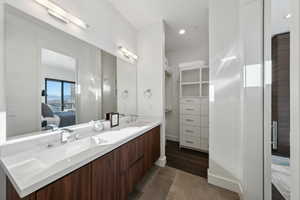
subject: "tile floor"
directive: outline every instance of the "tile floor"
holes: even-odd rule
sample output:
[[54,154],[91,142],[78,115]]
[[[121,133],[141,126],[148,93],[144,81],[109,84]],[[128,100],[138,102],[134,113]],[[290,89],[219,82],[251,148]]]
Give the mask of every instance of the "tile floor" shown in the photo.
[[135,192],[130,196],[129,200],[240,200],[237,194],[208,184],[206,179],[199,176],[196,176],[183,171],[168,167],[163,168],[154,168],[137,187]]

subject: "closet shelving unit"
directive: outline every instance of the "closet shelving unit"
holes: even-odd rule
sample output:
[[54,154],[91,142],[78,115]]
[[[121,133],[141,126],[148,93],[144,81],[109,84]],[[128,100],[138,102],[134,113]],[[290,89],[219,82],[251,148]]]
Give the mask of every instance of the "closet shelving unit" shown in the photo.
[[197,98],[202,97],[208,97],[209,93],[209,79],[208,81],[209,74],[209,70],[208,66],[204,65],[194,66],[188,66],[188,64],[186,64],[180,66],[180,96],[181,98],[190,97],[194,98],[193,97]]
[[206,152],[208,151],[209,137],[209,127],[208,118],[209,104],[208,100],[209,92],[209,67],[201,61],[198,61],[190,63],[184,63],[179,66],[180,78],[180,147],[184,147]]

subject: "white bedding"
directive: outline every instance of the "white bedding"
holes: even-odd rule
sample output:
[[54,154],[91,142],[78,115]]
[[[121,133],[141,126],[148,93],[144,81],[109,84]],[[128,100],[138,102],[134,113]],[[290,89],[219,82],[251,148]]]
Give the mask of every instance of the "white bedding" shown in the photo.
[[[274,160],[274,156],[273,158],[272,169],[272,182],[273,184],[286,200],[290,200],[290,189],[291,185],[290,180],[291,175],[290,171],[289,160],[287,164],[286,159],[287,158],[281,158],[276,156]],[[278,162],[278,158],[279,160],[281,162]]]

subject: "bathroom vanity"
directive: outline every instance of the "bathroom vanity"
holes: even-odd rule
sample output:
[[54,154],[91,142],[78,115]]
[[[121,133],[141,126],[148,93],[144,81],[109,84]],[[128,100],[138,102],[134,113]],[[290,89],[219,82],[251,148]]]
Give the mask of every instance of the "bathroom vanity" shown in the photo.
[[[161,119],[150,119],[146,117],[137,116],[137,62],[117,53],[111,54],[95,46],[58,29],[7,4],[4,11],[5,17],[5,68],[6,122],[6,139],[4,144],[0,146],[0,164],[7,177],[6,200],[13,200],[118,200],[127,199],[128,194],[133,190],[134,185],[138,183],[160,157],[160,131]],[[114,128],[104,119],[107,113],[117,113],[121,117],[119,126]],[[101,126],[95,126],[94,122],[106,124],[103,131]],[[0,183],[6,182],[4,176]]]
[[[106,131],[98,135],[81,139],[70,143],[52,147],[44,151],[49,151],[47,157],[42,156],[38,167],[37,155],[28,155],[24,156],[24,152],[20,152],[24,160],[17,159],[17,156],[5,157],[0,160],[7,175],[7,200],[77,200],[120,200],[127,199],[129,193],[133,191],[134,187],[151,168],[160,156],[160,127],[159,122],[142,122],[122,128]],[[51,161],[54,156],[60,157],[59,152],[63,154],[68,151],[67,147],[70,151],[74,145],[81,147],[82,151],[70,154],[70,157],[55,162]],[[89,144],[89,148],[81,144],[98,137],[100,143]],[[11,163],[13,159],[17,163]],[[40,153],[45,154],[42,150]],[[32,158],[25,158],[27,156]],[[59,147],[60,150],[56,151]]]

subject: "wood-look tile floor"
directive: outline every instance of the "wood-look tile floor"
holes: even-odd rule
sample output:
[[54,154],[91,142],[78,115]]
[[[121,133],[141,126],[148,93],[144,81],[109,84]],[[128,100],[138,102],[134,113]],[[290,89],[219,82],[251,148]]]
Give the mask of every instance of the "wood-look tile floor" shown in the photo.
[[206,178],[207,178],[207,172],[209,160],[209,157],[207,153],[203,153],[196,151],[191,150],[182,148],[180,150],[179,146],[179,142],[167,141],[166,143],[166,147],[167,165],[174,168],[182,170],[186,172]]
[[137,187],[135,192],[131,194],[129,200],[239,200],[239,196],[237,194],[208,184],[206,179],[180,170],[168,167],[163,168],[154,168]]
[[286,200],[284,198],[279,191],[278,191],[274,185],[272,185],[272,200]]

